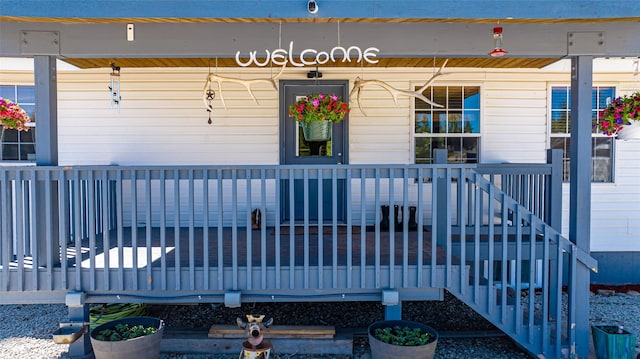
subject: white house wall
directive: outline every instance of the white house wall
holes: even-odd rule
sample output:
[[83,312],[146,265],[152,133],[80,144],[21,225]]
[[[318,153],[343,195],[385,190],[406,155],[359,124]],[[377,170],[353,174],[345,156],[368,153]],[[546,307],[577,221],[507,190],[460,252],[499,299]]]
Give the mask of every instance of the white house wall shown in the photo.
[[[154,69],[122,68],[121,73],[121,103],[119,111],[110,105],[109,83],[111,69],[75,70],[59,69],[58,82],[59,165],[200,165],[279,164],[278,92],[263,83],[251,87],[260,104],[255,104],[244,86],[225,82],[221,92],[216,88],[212,126],[207,124],[208,114],[204,109],[202,92],[208,68]],[[553,85],[570,85],[570,73],[560,66],[545,70],[525,69],[485,70],[452,68],[444,69],[448,74],[437,79],[434,85],[481,85],[482,113],[481,161],[489,163],[514,162],[527,163],[544,162],[548,145],[548,124],[549,88]],[[615,183],[594,183],[592,187],[592,251],[640,251],[640,141],[628,142],[615,141]],[[354,97],[349,121],[349,164],[412,163],[413,131],[412,100],[399,96],[397,106],[388,92],[376,85],[363,88],[362,105],[368,116],[363,116]],[[434,73],[432,68],[353,69],[341,68],[321,68],[323,79],[348,79],[352,83],[356,76],[386,81],[395,87],[407,89],[421,85]],[[616,70],[593,74],[594,85],[616,86],[621,94],[640,90],[640,78],[629,69],[620,67]],[[248,79],[269,77],[278,70],[269,68],[219,69],[210,69],[224,76]],[[32,71],[12,70],[1,72],[0,84],[33,84]],[[569,188],[564,185],[563,232],[568,233]],[[281,79],[305,79],[308,69],[287,69]],[[351,194],[354,200],[359,201],[359,192]],[[222,108],[221,95],[229,110]]]

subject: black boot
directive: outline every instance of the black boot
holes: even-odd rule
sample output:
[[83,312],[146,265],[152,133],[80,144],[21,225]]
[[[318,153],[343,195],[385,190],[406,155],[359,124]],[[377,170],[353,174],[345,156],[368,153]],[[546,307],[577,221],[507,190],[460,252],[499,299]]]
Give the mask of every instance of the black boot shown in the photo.
[[395,230],[398,231],[402,231],[403,227],[403,217],[404,215],[402,206],[394,205],[394,218]]
[[408,227],[410,231],[415,231],[417,230],[417,226],[416,215],[417,210],[416,206],[410,206],[409,209],[409,220]]
[[389,216],[390,212],[389,211],[390,209],[388,205],[382,205],[381,207],[382,219],[380,223],[380,227],[381,231],[388,231],[389,227]]
[[252,218],[251,216],[252,222],[252,229],[261,229],[261,210],[259,209],[254,209],[252,212]]

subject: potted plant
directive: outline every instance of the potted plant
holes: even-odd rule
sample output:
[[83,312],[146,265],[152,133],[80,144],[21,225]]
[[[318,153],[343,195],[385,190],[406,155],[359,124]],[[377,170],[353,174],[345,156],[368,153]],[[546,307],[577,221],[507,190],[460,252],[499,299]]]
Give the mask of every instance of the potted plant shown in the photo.
[[619,139],[640,139],[640,91],[633,94],[616,98],[604,109],[599,114],[599,118],[596,125],[599,131],[608,136],[615,136]]
[[592,328],[592,334],[595,352],[597,359],[635,359],[636,351],[635,352],[636,337],[621,326],[611,325],[594,325]]
[[417,358],[432,359],[434,356],[438,338],[438,334],[436,330],[424,324],[416,322],[404,320],[384,320],[370,325],[368,329],[369,344],[371,351],[372,359],[384,359]]
[[344,102],[336,94],[320,94],[312,94],[301,98],[289,107],[288,114],[300,123],[306,141],[326,141],[331,138],[332,124],[343,121],[350,110],[348,104]]
[[160,351],[160,344],[165,326],[164,321],[158,318],[143,316],[136,317],[127,317],[111,321],[100,325],[91,331],[91,342],[96,359],[113,359],[124,358],[147,359],[158,359]]
[[9,100],[0,97],[0,143],[4,138],[4,131],[8,129],[14,129],[20,131],[28,131],[27,123],[31,120],[23,109],[15,103]]

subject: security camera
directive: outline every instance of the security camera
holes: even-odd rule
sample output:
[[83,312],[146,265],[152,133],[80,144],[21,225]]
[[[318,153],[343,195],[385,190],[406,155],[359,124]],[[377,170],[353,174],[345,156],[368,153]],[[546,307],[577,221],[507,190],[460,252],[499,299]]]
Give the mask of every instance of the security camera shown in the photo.
[[319,8],[317,2],[314,0],[309,0],[308,3],[308,12],[311,14],[315,14],[317,13]]

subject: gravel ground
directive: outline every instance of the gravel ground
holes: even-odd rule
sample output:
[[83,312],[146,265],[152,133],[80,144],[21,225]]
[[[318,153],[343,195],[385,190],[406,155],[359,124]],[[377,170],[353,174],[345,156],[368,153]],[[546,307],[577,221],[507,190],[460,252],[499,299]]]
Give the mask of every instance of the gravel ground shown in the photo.
[[[309,304],[293,303],[285,305],[262,304],[246,305],[238,309],[207,305],[171,306],[149,306],[149,314],[165,319],[168,327],[208,328],[213,323],[233,324],[237,316],[243,315],[247,312],[262,313],[275,317],[276,323],[283,324],[334,325],[338,328],[365,328],[369,323],[383,318],[383,307],[378,303],[323,303]],[[68,345],[56,345],[51,338],[51,333],[57,329],[58,323],[66,321],[66,309],[64,305],[0,305],[0,358],[44,358],[68,358]],[[403,307],[404,319],[415,320],[429,324],[442,333],[457,331],[481,333],[493,333],[494,327],[448,294],[442,302],[405,303]],[[488,337],[441,338],[436,349],[436,358],[502,359],[529,358],[521,349],[504,336]],[[638,336],[638,344],[640,348],[640,295],[619,293],[611,296],[597,294],[590,297],[590,319],[592,324],[621,325]],[[276,359],[370,359],[366,337],[362,335],[354,337],[354,354],[347,356],[331,355],[319,356],[301,355],[293,353],[278,353]],[[161,353],[161,359],[238,359],[238,354],[211,354],[205,355],[174,353]]]

